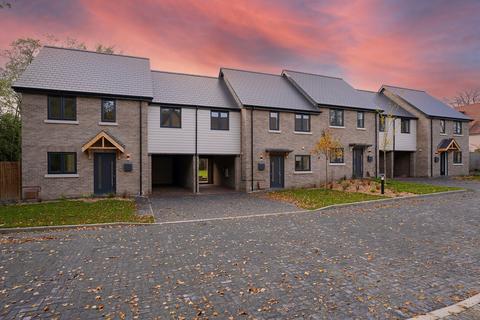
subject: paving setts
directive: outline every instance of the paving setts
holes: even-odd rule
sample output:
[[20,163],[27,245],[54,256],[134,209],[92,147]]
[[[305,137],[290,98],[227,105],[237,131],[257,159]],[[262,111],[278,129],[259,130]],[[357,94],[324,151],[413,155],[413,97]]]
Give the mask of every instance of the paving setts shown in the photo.
[[83,319],[110,318],[207,319],[402,319],[448,306],[477,293],[480,287],[480,201],[475,191],[417,199],[406,199],[391,203],[379,203],[314,212],[275,216],[162,225],[102,228],[13,234],[0,236],[0,319],[37,318]]

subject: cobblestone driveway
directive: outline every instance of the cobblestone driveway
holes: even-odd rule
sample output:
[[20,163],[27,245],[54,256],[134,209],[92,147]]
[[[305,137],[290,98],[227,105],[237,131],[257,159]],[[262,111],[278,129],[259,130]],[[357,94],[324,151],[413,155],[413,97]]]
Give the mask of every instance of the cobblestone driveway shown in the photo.
[[402,318],[444,307],[475,293],[480,289],[480,202],[476,193],[468,192],[383,204],[373,204],[309,213],[192,223],[20,234],[0,237],[1,260],[0,265],[0,318],[10,319],[31,316],[50,318],[56,316],[64,319],[113,318],[158,318],[261,319],[324,319],[375,319]]

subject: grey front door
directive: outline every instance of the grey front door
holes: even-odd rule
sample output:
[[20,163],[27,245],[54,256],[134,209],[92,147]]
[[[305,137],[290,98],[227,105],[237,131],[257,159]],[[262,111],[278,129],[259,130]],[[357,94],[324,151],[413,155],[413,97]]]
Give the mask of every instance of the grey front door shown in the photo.
[[363,149],[361,148],[353,148],[353,172],[352,174],[354,178],[363,178]]
[[283,188],[284,186],[284,157],[281,155],[271,155],[270,158],[270,187],[273,188]]
[[447,167],[448,161],[448,153],[446,152],[442,152],[440,155],[440,174],[441,176],[445,176],[448,175]]
[[116,161],[114,153],[94,153],[94,193],[98,195],[107,194],[116,192]]

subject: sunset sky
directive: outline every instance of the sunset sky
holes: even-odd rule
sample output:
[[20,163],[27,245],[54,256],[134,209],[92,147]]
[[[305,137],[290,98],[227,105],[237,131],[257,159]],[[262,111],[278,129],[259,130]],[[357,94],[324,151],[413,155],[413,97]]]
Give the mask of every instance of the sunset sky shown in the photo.
[[210,75],[217,75],[220,66],[279,73],[284,68],[342,77],[357,88],[376,90],[383,83],[427,90],[438,97],[450,97],[460,90],[480,86],[480,0],[444,0],[421,1],[415,0],[388,0],[310,1],[270,0],[232,1],[212,0],[163,1],[39,0],[11,0],[12,9],[0,9],[0,49],[6,49],[11,42],[20,37],[44,38],[49,33],[60,39],[71,37],[92,46],[97,43],[113,45],[125,54],[149,57],[153,69]]

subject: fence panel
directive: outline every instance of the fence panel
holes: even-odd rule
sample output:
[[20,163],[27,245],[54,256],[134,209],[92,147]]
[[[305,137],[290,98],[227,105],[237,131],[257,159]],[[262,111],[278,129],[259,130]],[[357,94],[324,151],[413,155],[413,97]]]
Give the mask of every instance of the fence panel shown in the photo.
[[4,201],[9,200],[16,200],[20,199],[21,191],[21,183],[20,162],[0,162],[0,200]]

